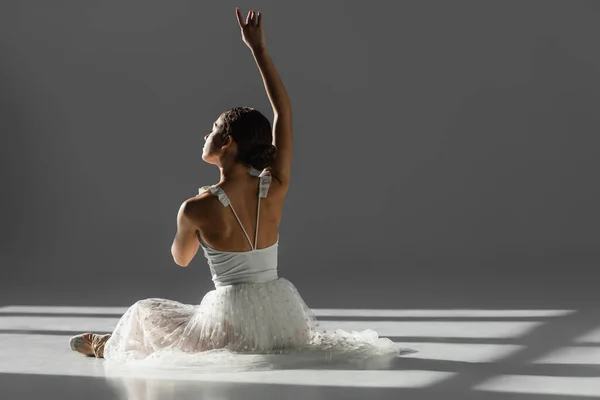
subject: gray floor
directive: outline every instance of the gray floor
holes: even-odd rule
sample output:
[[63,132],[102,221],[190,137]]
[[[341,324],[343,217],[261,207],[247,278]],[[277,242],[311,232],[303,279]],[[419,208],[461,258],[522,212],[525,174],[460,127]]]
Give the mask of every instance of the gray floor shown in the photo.
[[110,333],[126,307],[71,307],[10,305],[0,308],[0,386],[3,400],[45,397],[67,399],[189,399],[210,398],[220,399],[287,398],[318,399],[349,398],[432,399],[436,398],[471,399],[521,398],[525,399],[600,398],[600,329],[593,310],[560,309],[430,310],[407,309],[391,310],[315,309],[324,329],[364,330],[372,329],[418,352],[397,358],[389,368],[360,370],[344,369],[309,369],[207,374],[179,372],[138,375],[127,373],[107,375],[102,365],[106,360],[82,356],[69,350],[68,339],[74,334],[86,331]]

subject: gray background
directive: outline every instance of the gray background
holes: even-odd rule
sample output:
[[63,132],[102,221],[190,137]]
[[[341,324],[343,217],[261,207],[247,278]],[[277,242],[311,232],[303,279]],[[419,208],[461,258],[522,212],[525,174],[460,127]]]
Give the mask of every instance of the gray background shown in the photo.
[[200,187],[218,182],[218,168],[201,161],[203,137],[221,112],[235,106],[254,106],[272,120],[271,108],[251,52],[242,41],[235,15],[237,5],[245,15],[251,6],[262,11],[267,47],[294,104],[294,154],[292,180],[280,230],[279,273],[296,284],[310,308],[470,308],[583,307],[598,300],[599,231],[598,140],[600,1],[497,1],[327,2],[235,1],[143,1],[3,1],[0,5],[2,235],[0,243],[0,304],[127,306],[146,297],[164,297],[195,304],[214,286],[201,250],[187,269],[176,266],[170,253],[179,205]]

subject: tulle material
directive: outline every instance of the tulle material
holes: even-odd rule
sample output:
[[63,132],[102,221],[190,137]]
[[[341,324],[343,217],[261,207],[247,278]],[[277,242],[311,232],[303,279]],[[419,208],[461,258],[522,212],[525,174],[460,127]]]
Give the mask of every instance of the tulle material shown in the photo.
[[415,351],[403,348],[388,338],[380,338],[374,330],[348,332],[340,329],[329,331],[321,331],[319,322],[290,281],[281,277],[270,282],[250,284],[239,284],[220,287],[207,293],[199,305],[190,305],[167,299],[153,298],[141,300],[131,306],[120,319],[110,338],[105,344],[104,355],[106,366],[127,366],[139,368],[183,368],[211,372],[228,372],[288,368],[327,363],[346,363],[360,365],[374,359],[387,362],[399,355]]

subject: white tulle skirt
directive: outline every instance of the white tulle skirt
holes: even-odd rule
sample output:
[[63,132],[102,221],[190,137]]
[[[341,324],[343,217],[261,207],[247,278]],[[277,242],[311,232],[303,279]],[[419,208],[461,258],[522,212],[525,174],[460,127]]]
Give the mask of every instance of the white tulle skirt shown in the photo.
[[323,331],[319,328],[319,322],[302,298],[293,284],[284,277],[265,283],[228,285],[208,292],[199,305],[190,305],[167,299],[153,298],[141,300],[131,306],[120,319],[110,338],[105,344],[104,355],[106,366],[124,366],[140,368],[192,368],[199,371],[216,372],[227,372],[287,368],[328,363],[362,363],[374,359],[387,361],[401,354],[415,352],[401,347],[388,338],[380,338],[374,330],[347,332],[343,330]]

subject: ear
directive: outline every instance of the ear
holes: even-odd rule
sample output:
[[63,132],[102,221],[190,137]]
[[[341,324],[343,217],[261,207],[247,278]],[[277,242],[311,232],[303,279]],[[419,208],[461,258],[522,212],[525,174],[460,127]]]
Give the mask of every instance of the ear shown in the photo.
[[222,145],[222,149],[225,149],[231,146],[233,142],[233,139],[231,135],[227,135],[226,139],[224,140],[224,144]]

